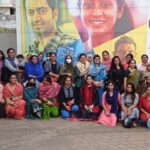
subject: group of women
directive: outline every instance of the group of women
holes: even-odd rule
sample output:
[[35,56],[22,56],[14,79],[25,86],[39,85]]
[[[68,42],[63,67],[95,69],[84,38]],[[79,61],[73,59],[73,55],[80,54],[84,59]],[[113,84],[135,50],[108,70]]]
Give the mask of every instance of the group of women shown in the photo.
[[[149,84],[150,70],[150,64],[148,63],[148,56],[145,54],[141,56],[142,62],[141,66],[145,66],[145,69],[139,70],[136,66],[136,62],[133,58],[132,54],[127,54],[126,64],[121,64],[121,59],[117,56],[115,56],[111,59],[107,50],[102,52],[103,58],[102,62],[99,55],[90,56],[93,61],[84,54],[80,54],[78,62],[74,62],[70,55],[66,55],[64,64],[60,65],[56,60],[57,55],[54,53],[50,53],[47,60],[43,62],[43,56],[41,52],[37,57],[36,55],[28,56],[26,60],[21,56],[16,58],[15,51],[14,49],[10,48],[7,52],[8,57],[6,59],[2,51],[0,51],[0,74],[1,78],[0,91],[0,116],[10,118],[21,119],[25,117],[30,119],[39,118],[48,119],[51,117],[56,117],[60,115],[62,118],[70,120],[94,120],[98,123],[109,126],[116,126],[117,121],[122,121],[124,127],[135,127],[139,122],[149,127],[150,107],[150,88]],[[146,56],[147,61],[142,60]]]

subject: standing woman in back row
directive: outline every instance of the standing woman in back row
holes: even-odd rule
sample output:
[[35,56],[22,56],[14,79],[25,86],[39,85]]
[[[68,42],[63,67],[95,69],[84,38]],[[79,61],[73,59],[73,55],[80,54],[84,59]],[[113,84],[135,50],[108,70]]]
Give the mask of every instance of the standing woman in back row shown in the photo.
[[136,63],[137,62],[133,59],[132,59],[129,64],[129,66],[127,70],[125,71],[124,84],[124,89],[128,88],[127,87],[127,84],[130,83],[132,83],[133,84],[136,91],[137,93],[139,90],[139,84],[141,73],[137,68]]
[[125,73],[123,65],[122,66],[121,61],[119,57],[118,56],[114,56],[111,63],[110,71],[108,73],[108,79],[114,81],[115,85],[115,87],[118,91],[119,89],[119,92],[123,93],[123,90],[124,86],[123,88],[124,77],[124,73]]
[[84,85],[84,81],[88,72],[90,65],[91,64],[87,61],[87,57],[86,54],[82,53],[81,55],[80,53],[79,60],[76,65],[75,68],[75,85],[77,94],[77,98],[78,100],[80,99],[79,94],[80,96],[80,88]]

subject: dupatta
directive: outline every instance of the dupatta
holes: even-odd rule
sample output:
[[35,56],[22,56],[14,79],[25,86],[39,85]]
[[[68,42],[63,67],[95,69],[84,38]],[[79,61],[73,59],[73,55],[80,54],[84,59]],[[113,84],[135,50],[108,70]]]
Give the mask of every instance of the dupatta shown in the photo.
[[83,73],[81,72],[86,72],[89,68],[90,67],[90,63],[86,61],[86,64],[84,64],[79,61],[76,65],[80,72]]
[[39,97],[42,98],[53,98],[57,96],[58,96],[60,89],[60,85],[58,83],[54,82],[53,82],[50,84],[45,84],[42,82],[39,87]]
[[110,106],[111,104],[111,111],[109,112],[116,114],[117,117],[118,115],[118,110],[117,101],[118,95],[118,91],[114,90],[113,95],[114,96],[110,96],[110,94],[107,90],[106,95],[106,101]]

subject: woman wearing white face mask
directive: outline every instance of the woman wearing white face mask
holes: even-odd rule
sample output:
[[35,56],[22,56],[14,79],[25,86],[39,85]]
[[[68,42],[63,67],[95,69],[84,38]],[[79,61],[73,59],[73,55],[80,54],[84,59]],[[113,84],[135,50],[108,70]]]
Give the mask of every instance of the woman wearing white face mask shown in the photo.
[[59,73],[60,75],[60,82],[61,84],[65,76],[70,76],[72,79],[72,83],[74,83],[74,81],[75,75],[74,77],[75,73],[75,67],[71,56],[70,55],[66,55],[65,60],[64,66],[63,64],[62,66]]

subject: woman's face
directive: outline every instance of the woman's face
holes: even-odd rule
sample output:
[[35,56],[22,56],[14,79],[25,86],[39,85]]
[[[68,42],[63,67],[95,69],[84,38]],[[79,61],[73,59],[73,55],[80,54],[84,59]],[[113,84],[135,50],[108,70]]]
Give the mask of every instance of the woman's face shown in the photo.
[[92,63],[93,59],[90,55],[89,57],[88,55],[87,60],[89,63]]
[[136,63],[133,59],[130,63],[129,67],[131,68],[135,68],[136,67]]
[[131,93],[132,91],[132,86],[131,85],[127,85],[127,89],[126,89],[128,93]]
[[117,0],[80,0],[82,1],[81,6],[81,13],[83,21],[85,25],[89,30],[92,34],[102,34],[109,33],[114,31],[114,27],[116,23],[117,19],[121,18],[123,10],[120,7],[118,10]]
[[80,57],[80,61],[81,63],[85,64],[87,59],[86,60],[86,55],[85,57],[84,55]]
[[100,64],[100,58],[99,57],[95,57],[94,62],[96,64]]
[[43,80],[44,85],[45,84],[50,84],[50,81],[49,83],[45,77]]
[[149,97],[150,95],[150,87],[148,87],[146,92]]
[[38,60],[37,61],[37,57],[32,57],[32,62],[33,64],[37,64]]
[[126,58],[126,62],[129,63],[132,59],[130,55],[129,54]]
[[146,68],[147,71],[150,72],[150,66],[149,64]]
[[65,85],[70,86],[71,84],[71,78],[66,78],[65,83]]
[[12,75],[10,78],[10,83],[15,84],[17,83],[17,79],[15,75]]
[[93,82],[92,78],[91,77],[87,77],[86,81],[88,85],[92,84]]
[[35,80],[34,79],[30,79],[29,82],[30,83],[35,83]]
[[38,57],[38,58],[41,62],[43,59],[43,54],[39,54]]
[[114,85],[111,83],[108,84],[108,89],[109,91],[113,91],[114,89]]
[[117,65],[119,65],[120,61],[119,58],[115,58],[114,60],[114,64]]
[[15,51],[11,49],[10,51],[9,49],[8,56],[11,57],[15,57]]
[[102,55],[102,56],[105,61],[109,59],[109,57],[108,53],[104,52]]
[[3,55],[0,51],[0,61],[3,57]]

